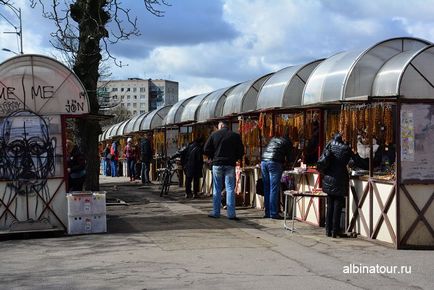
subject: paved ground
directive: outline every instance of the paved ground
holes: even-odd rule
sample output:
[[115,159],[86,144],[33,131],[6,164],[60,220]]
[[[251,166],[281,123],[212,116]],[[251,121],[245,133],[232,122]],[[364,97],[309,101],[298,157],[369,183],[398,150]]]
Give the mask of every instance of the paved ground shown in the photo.
[[[209,197],[195,200],[184,200],[181,189],[176,189],[166,197],[160,198],[156,186],[143,186],[137,183],[131,183],[122,178],[102,178],[102,189],[107,190],[109,198],[120,198],[130,205],[108,206],[108,233],[40,239],[18,240],[0,242],[0,289],[250,289],[434,289],[434,251],[400,251],[361,239],[333,239],[323,236],[324,229],[298,223],[299,233],[292,234],[282,228],[282,221],[262,219],[262,211],[249,208],[237,208],[237,214],[242,221],[232,221],[225,218],[213,219],[206,217],[212,205]],[[391,266],[406,266],[405,270],[410,270],[411,274],[385,273],[357,274],[343,272],[351,267],[353,271],[360,269],[360,265],[365,266],[364,271],[392,271]]]

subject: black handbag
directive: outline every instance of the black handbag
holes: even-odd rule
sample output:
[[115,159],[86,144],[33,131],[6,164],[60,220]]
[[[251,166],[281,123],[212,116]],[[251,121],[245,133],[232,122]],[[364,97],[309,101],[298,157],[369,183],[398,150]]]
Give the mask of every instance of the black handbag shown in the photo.
[[328,168],[330,166],[332,155],[332,153],[330,149],[330,142],[325,148],[319,158],[317,162],[317,169],[320,173],[324,173]]

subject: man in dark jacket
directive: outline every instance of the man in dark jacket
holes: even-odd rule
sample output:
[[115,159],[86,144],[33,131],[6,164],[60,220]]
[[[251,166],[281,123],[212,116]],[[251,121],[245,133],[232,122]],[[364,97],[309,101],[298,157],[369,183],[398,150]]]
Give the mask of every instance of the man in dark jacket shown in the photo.
[[330,164],[325,171],[322,181],[322,190],[328,194],[327,203],[326,234],[329,236],[336,237],[339,231],[341,214],[345,199],[348,194],[349,186],[349,176],[347,166],[353,154],[349,146],[342,141],[342,137],[338,132],[328,146],[330,151],[331,151]]
[[68,187],[67,191],[82,191],[86,176],[86,161],[84,156],[77,145],[71,140],[67,138],[66,142],[67,162],[67,170],[69,175],[68,182]]
[[262,154],[261,169],[264,191],[264,203],[265,213],[264,218],[281,219],[283,218],[279,215],[279,202],[281,182],[281,178],[283,171],[283,166],[285,162],[289,162],[292,151],[292,143],[286,133],[284,137],[273,137],[270,141]]
[[142,164],[141,171],[141,176],[142,184],[150,184],[151,182],[149,177],[150,165],[152,158],[153,152],[152,148],[151,139],[150,133],[146,133],[144,137],[141,142],[140,150],[141,154],[141,160]]
[[[187,146],[182,149],[175,154],[172,158],[177,157],[181,157],[181,162],[186,178],[185,184],[186,192],[186,198],[196,198],[198,194],[200,185],[200,178],[202,177],[203,163],[203,140],[200,136],[192,142]],[[193,184],[193,192],[192,189],[192,182]]]
[[227,208],[227,217],[233,220],[237,220],[235,209],[235,167],[236,161],[241,159],[244,154],[244,149],[240,135],[229,130],[228,125],[225,121],[220,121],[218,125],[218,130],[212,133],[206,142],[204,148],[204,154],[212,160],[213,190],[213,210],[208,216],[216,218],[220,217],[221,198],[221,194],[223,186],[223,181],[225,181]]

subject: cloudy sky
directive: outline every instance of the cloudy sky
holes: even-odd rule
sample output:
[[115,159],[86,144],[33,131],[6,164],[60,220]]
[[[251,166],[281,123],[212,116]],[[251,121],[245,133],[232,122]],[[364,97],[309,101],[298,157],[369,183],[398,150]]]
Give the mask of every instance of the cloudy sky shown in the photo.
[[[316,59],[328,57],[341,51],[366,48],[380,41],[394,37],[411,36],[421,38],[434,42],[434,0],[236,0],[165,0],[172,5],[163,8],[166,16],[158,18],[146,11],[142,1],[134,0],[122,0],[124,7],[131,9],[131,13],[138,18],[138,24],[141,35],[111,47],[111,52],[124,64],[122,68],[111,65],[111,79],[124,79],[130,77],[171,79],[180,83],[180,99],[197,94],[209,92],[255,78],[288,66],[302,64]],[[28,0],[16,0],[17,5],[23,9],[24,52],[51,55],[55,53],[49,42],[54,25],[41,17],[40,7],[29,9]],[[6,22],[3,16],[7,17],[10,22],[18,24],[15,17],[4,8],[0,6],[0,32],[14,31],[10,23]],[[0,47],[19,51],[16,35],[0,33]],[[0,62],[13,55],[11,52],[0,51]]]

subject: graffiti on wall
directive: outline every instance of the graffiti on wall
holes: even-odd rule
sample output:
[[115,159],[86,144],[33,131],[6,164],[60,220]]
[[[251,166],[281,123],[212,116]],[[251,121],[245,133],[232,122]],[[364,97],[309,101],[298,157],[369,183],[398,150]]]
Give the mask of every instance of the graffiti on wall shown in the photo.
[[[19,111],[11,114],[2,120],[0,131],[0,180],[6,183],[3,193],[0,196],[0,210],[0,221],[3,216],[6,223],[9,217],[18,222],[41,219],[40,214],[49,201],[51,197],[50,191],[47,186],[47,179],[55,174],[55,158],[56,138],[50,137],[49,130],[49,125],[43,117],[29,111]],[[24,209],[25,214],[17,215],[18,211]]]

